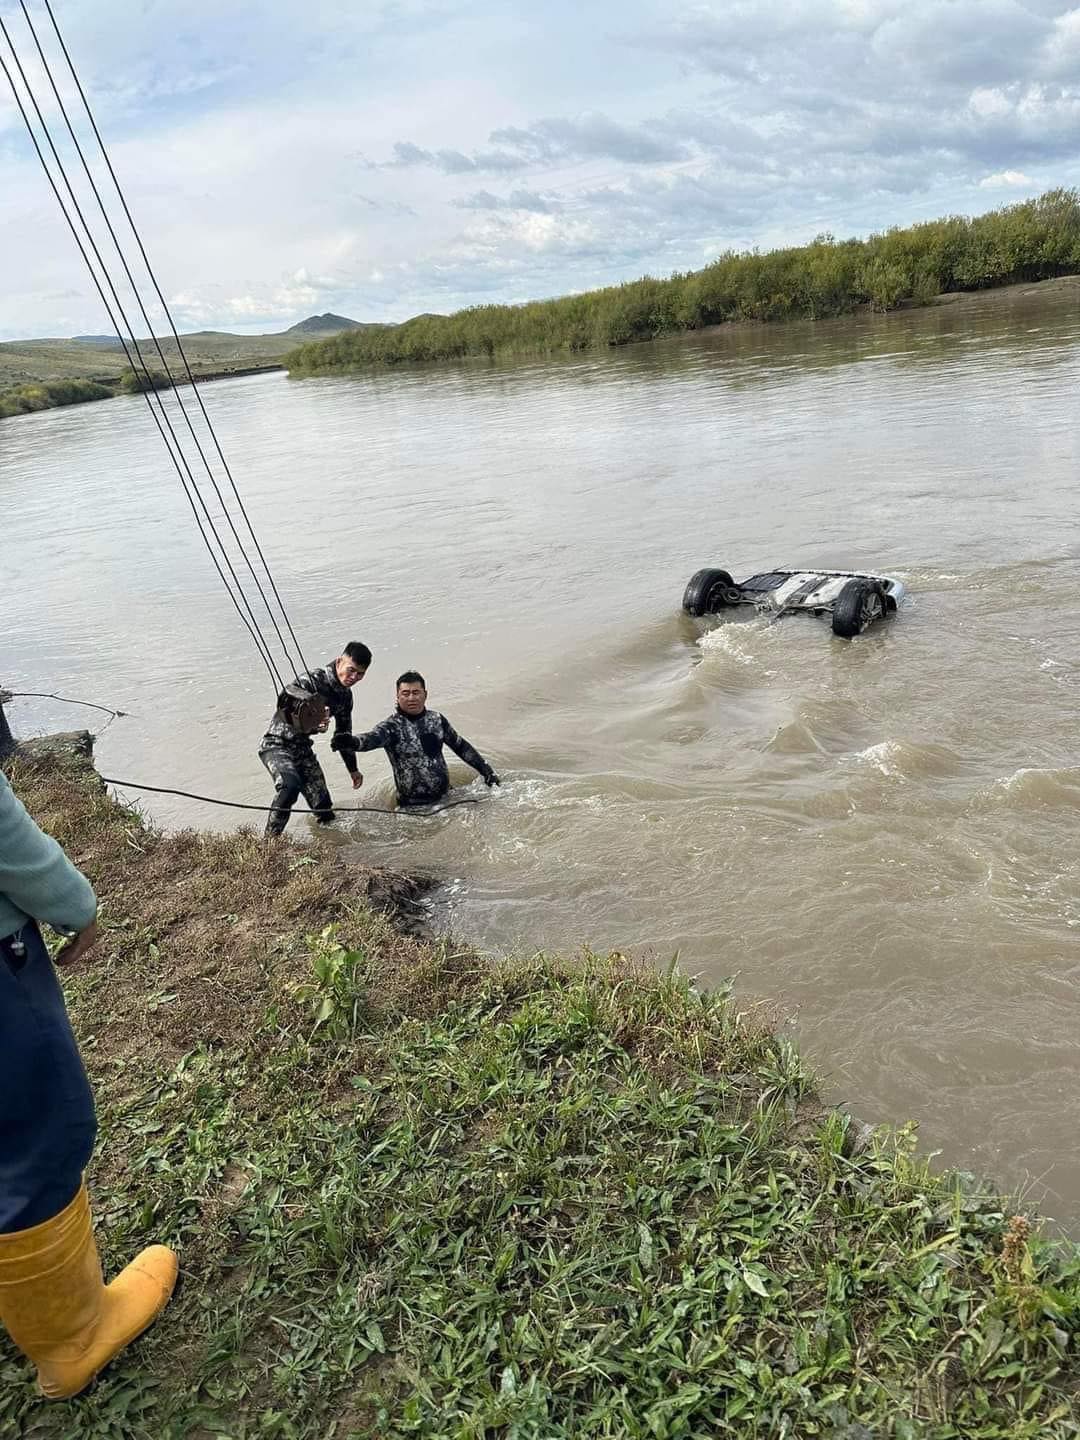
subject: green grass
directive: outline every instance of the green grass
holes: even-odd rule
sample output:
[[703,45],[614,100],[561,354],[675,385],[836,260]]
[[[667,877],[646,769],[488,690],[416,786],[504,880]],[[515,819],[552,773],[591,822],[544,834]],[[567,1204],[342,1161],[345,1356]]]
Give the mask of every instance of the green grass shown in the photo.
[[0,419],[55,407],[109,398],[116,393],[116,386],[95,381],[75,379],[42,383],[27,383],[0,392]]
[[480,305],[448,316],[424,315],[383,330],[353,331],[298,347],[284,362],[297,375],[329,372],[360,365],[389,365],[451,359],[572,352],[645,340],[733,321],[769,321],[836,316],[862,309],[886,311],[906,303],[926,303],[942,292],[977,290],[1080,271],[1080,196],[1075,190],[1054,190],[1041,197],[972,218],[955,216],[876,234],[864,240],[820,236],[809,245],[767,252],[727,253],[705,268],[659,280],[651,277],[586,293],[521,305]]
[[[281,908],[248,933],[264,884],[235,891],[231,911],[211,918],[238,936],[232,953],[191,954],[182,897],[205,885],[220,911],[229,845],[241,856],[267,853],[247,837],[183,837],[188,866],[164,910],[145,912],[146,866],[177,869],[173,843],[69,776],[21,771],[14,783],[96,876],[107,930],[103,956],[74,976],[69,999],[98,1094],[102,1139],[90,1182],[108,1270],[153,1238],[179,1246],[185,1284],[162,1318],[80,1401],[48,1405],[35,1399],[22,1362],[0,1347],[0,1433],[92,1440],[418,1436],[451,1440],[672,1440],[676,1437],[932,1437],[1065,1437],[1079,1434],[1074,1347],[1080,1300],[1080,1254],[1038,1238],[1005,1202],[958,1176],[936,1176],[915,1156],[912,1130],[864,1139],[846,1117],[822,1108],[797,1053],[723,989],[703,994],[682,977],[638,969],[620,956],[489,965],[467,949],[403,940],[389,920],[340,895],[332,924],[311,935],[299,888],[292,899],[299,929]],[[338,862],[282,845],[271,850],[280,886],[336,885],[317,872]],[[203,846],[219,873],[207,878],[196,863]]]
[[69,380],[95,380],[105,383],[118,377],[125,363],[121,351],[65,340],[31,340],[0,342],[0,392],[25,384],[48,383]]
[[[0,390],[0,419],[37,411],[138,392],[150,384],[138,384],[121,351],[105,355],[91,348],[87,356],[70,355],[68,351],[80,349],[65,342],[34,342],[29,364],[22,363],[30,346],[19,347],[16,362],[4,354],[5,347],[0,344],[0,374],[37,374]],[[236,344],[226,347],[190,346],[185,342],[185,351],[195,379],[221,378],[232,372],[279,366],[287,346],[272,347]],[[155,388],[163,388],[168,384],[155,352],[145,354]],[[174,341],[161,347],[175,377],[183,373]],[[59,371],[71,371],[63,378],[47,378]],[[240,337],[220,337],[234,341]]]

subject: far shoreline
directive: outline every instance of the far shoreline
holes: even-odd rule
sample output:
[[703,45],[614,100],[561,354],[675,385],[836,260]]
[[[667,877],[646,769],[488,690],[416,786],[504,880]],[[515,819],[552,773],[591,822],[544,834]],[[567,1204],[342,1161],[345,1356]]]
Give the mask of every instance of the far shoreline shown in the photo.
[[796,326],[817,328],[840,324],[887,323],[902,316],[956,307],[965,312],[1007,308],[1010,303],[1030,296],[1051,294],[1066,302],[1071,299],[1080,302],[1080,271],[1039,280],[1020,281],[974,290],[942,291],[925,301],[903,300],[884,311],[865,304],[844,313],[817,317],[798,315],[777,319],[734,319],[651,336],[634,337],[617,344],[598,345],[578,350],[559,348],[490,355],[465,355],[393,362],[370,360],[349,365],[299,370],[285,364],[290,379],[320,379],[357,374],[382,375],[431,369],[533,363],[539,360],[578,359],[656,344],[670,344],[696,337],[790,328]]
[[[1048,278],[980,289],[941,292],[924,302],[906,300],[884,312],[865,305],[847,313],[813,319],[803,316],[773,320],[731,320],[653,337],[634,338],[619,345],[598,346],[575,352],[557,349],[503,357],[467,356],[390,364],[369,362],[339,369],[295,374],[282,360],[237,367],[225,367],[194,374],[195,383],[199,384],[263,374],[287,372],[290,378],[322,378],[335,374],[391,374],[400,368],[411,370],[420,368],[484,364],[509,364],[574,355],[581,356],[701,336],[803,325],[826,326],[832,323],[887,323],[893,317],[954,306],[964,313],[1006,308],[1012,302],[1035,295],[1053,295],[1064,302],[1080,300],[1080,272]],[[87,381],[111,392],[72,400],[57,399],[11,415],[0,415],[0,422],[52,409],[113,398],[124,393],[117,379]],[[176,378],[170,389],[191,384],[186,375]],[[28,382],[28,386],[47,388],[51,382]],[[0,392],[0,407],[4,399],[7,392]]]
[[[84,380],[54,382],[44,381],[29,382],[0,392],[0,422],[57,409],[114,399],[122,395],[136,395],[150,389],[128,391],[122,388],[119,377],[98,378],[89,377]],[[270,363],[219,369],[203,372],[193,371],[193,381],[186,374],[172,378],[172,383],[155,387],[160,391],[217,381],[248,377],[254,375],[283,371],[287,368],[279,360]],[[3,413],[4,401],[27,391],[42,391],[44,403],[35,403],[7,414]],[[65,389],[83,387],[83,393],[78,393],[70,398],[62,398]]]

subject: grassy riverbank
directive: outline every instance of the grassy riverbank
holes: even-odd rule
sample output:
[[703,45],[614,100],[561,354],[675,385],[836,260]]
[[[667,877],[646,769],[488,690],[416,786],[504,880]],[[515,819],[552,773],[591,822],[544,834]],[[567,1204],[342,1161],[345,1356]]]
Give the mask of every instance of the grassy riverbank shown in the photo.
[[35,1400],[22,1364],[0,1345],[0,1432],[88,1440],[344,1437],[651,1437],[1041,1437],[1077,1435],[1075,1330],[1080,1314],[1080,1255],[1042,1243],[1002,1202],[927,1171],[905,1133],[872,1137],[819,1105],[802,1062],[759,1013],[741,1014],[730,996],[637,968],[621,957],[492,965],[465,947],[408,938],[371,904],[399,894],[386,875],[349,869],[320,849],[263,845],[250,835],[159,835],[109,799],[87,767],[15,760],[7,766],[27,805],[93,878],[102,900],[103,942],[97,955],[65,983],[98,1097],[103,1137],[90,1180],[108,1266],[154,1237],[180,1246],[185,1285],[162,1319],[84,1401],[49,1407]]
[[[0,419],[51,408],[134,392],[138,387],[124,378],[131,373],[120,342],[103,336],[78,339],[32,340],[0,343]],[[280,369],[285,354],[306,336],[330,336],[358,323],[344,317],[329,314],[311,317],[280,333],[246,336],[209,331],[182,336],[184,352],[196,380],[205,381]],[[152,372],[162,373],[165,365],[177,376],[184,374],[177,343],[171,335],[152,343],[143,340],[144,354]]]
[[284,361],[294,375],[324,373],[360,365],[385,365],[451,359],[550,353],[620,345],[729,322],[816,319],[867,309],[884,312],[906,303],[925,304],[944,292],[980,290],[1080,271],[1080,194],[1057,189],[1036,199],[973,218],[953,217],[892,230],[861,240],[838,241],[827,235],[805,246],[760,253],[726,254],[703,269],[662,280],[649,278],[578,295],[527,304],[478,306],[447,316],[425,315],[383,330],[356,331],[298,347]]
[[[162,372],[150,370],[149,379],[138,377],[129,369],[114,378],[102,380],[71,380],[26,383],[0,392],[0,419],[76,404],[111,398],[121,394],[136,394],[151,388],[166,389],[173,385]],[[219,371],[204,370],[195,374],[195,378],[200,382],[266,372],[283,368],[279,363],[269,361],[264,364],[224,369]]]

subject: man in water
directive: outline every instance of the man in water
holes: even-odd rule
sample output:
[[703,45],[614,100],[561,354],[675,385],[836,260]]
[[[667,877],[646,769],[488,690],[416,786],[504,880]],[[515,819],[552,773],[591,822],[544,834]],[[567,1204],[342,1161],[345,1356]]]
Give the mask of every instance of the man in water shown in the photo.
[[443,752],[444,745],[479,773],[489,787],[500,784],[499,777],[472,745],[460,736],[441,713],[426,708],[427,690],[423,676],[413,669],[398,677],[396,689],[397,707],[395,713],[366,733],[343,742],[349,750],[366,751],[382,748],[388,753],[400,805],[425,805],[438,802],[449,792],[450,780]]
[[[264,830],[267,838],[282,834],[298,796],[302,793],[319,823],[327,823],[335,817],[323,769],[315,755],[311,735],[327,730],[331,717],[336,725],[330,748],[340,752],[355,789],[363,782],[356,763],[352,732],[353,686],[363,678],[372,661],[369,647],[359,642],[350,642],[336,661],[300,676],[279,697],[279,706],[259,747],[260,759],[274,780],[276,790],[275,803]],[[318,706],[303,706],[304,694],[323,702],[326,712],[318,713]],[[298,722],[302,706],[307,727]]]

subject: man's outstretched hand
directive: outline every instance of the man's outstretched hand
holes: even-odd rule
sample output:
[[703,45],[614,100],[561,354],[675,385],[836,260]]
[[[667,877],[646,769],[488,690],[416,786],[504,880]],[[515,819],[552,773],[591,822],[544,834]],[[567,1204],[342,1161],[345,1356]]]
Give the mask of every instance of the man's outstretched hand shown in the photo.
[[351,772],[352,789],[356,790],[361,788],[364,778],[362,773],[358,771]]
[[54,965],[62,968],[72,965],[82,958],[93,946],[97,942],[98,931],[96,918],[64,946],[60,950],[54,958]]
[[500,786],[501,782],[499,776],[492,771],[483,777],[485,783],[488,788],[495,786]]

